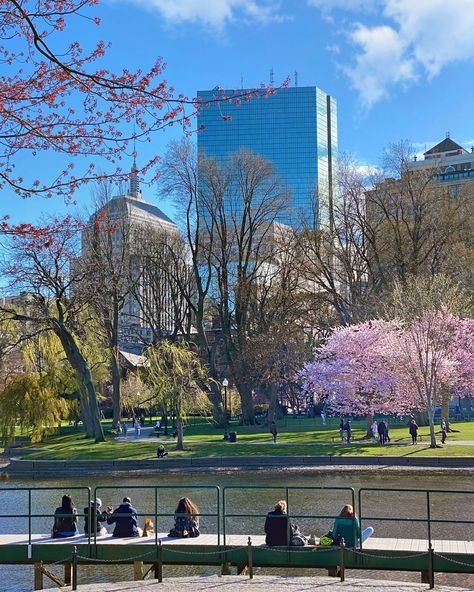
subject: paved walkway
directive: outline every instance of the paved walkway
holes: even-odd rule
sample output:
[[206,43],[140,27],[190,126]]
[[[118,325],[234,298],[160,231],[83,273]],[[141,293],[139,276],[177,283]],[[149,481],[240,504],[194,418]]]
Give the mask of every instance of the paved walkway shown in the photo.
[[[176,439],[169,436],[163,438],[163,434],[153,439],[150,434],[153,433],[153,428],[149,427],[141,428],[140,438],[136,438],[133,430],[129,429],[127,437],[120,436],[115,438],[118,441],[141,442],[155,442],[157,445],[161,443],[166,444],[174,443]],[[345,445],[348,443],[341,441],[338,437],[334,437],[334,441],[316,441],[303,443],[299,442],[277,442],[276,446],[293,447],[293,446],[310,445],[332,446],[335,444],[341,444]],[[237,444],[254,446],[263,445],[267,445],[272,443],[270,437],[267,441],[257,440],[238,440]],[[469,445],[474,446],[474,440],[456,440],[447,438],[446,445]],[[408,439],[403,441],[395,440],[385,445],[389,447],[395,445],[399,446],[401,445],[412,446],[412,444]],[[379,446],[379,444],[369,440],[353,440],[350,444],[361,444]],[[198,440],[189,440],[184,437],[183,443],[198,443]],[[429,444],[429,439],[419,442],[420,446]],[[439,438],[436,439],[440,443]]]
[[[384,573],[380,580],[352,578],[341,583],[338,579],[320,576],[312,577],[255,576],[252,580],[245,576],[208,576],[185,578],[164,578],[161,584],[154,581],[147,581],[81,585],[77,588],[82,592],[162,592],[169,589],[175,592],[316,592],[378,592],[425,592],[429,589],[427,584],[421,584],[391,581],[387,580]],[[470,588],[464,588],[444,586],[435,586],[434,591],[439,592],[464,592]],[[62,589],[69,591],[70,587]]]

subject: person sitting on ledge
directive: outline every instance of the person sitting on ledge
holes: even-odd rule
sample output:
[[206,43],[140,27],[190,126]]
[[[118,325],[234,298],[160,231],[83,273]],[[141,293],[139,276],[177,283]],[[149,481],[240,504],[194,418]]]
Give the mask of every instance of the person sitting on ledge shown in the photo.
[[189,498],[185,497],[179,500],[178,505],[175,511],[175,523],[169,534],[170,537],[179,537],[183,538],[192,537],[197,537],[200,535],[199,526],[199,509]]
[[142,531],[138,526],[138,517],[136,509],[132,506],[130,497],[124,497],[122,502],[107,518],[107,524],[116,524],[112,535],[115,537],[137,537],[142,535]]
[[348,504],[343,507],[339,516],[335,520],[332,531],[333,537],[337,542],[343,539],[346,546],[355,547],[360,541],[364,542],[373,534],[374,530],[372,527],[367,527],[361,532],[359,519],[354,512],[353,506]]
[[157,449],[157,456],[158,458],[162,458],[169,454],[168,453],[165,449],[164,445],[160,444]]
[[289,543],[289,519],[287,513],[287,505],[284,500],[280,500],[275,505],[274,511],[268,513],[265,522],[264,530],[265,530],[266,537],[265,541],[268,546],[287,546]]
[[[106,522],[107,519],[112,510],[108,505],[105,512],[101,511],[102,502],[100,498],[96,498],[94,502],[92,502],[90,507],[84,507],[84,531],[87,536],[90,533],[92,536],[94,534],[93,530],[94,512],[96,516],[96,531],[97,535],[104,535],[108,533],[105,527],[100,524]],[[89,525],[89,515],[91,518],[91,522]]]
[[77,511],[70,495],[64,495],[62,498],[62,505],[55,510],[54,517],[55,518],[52,533],[52,538],[63,538],[75,536],[78,532],[77,521]]

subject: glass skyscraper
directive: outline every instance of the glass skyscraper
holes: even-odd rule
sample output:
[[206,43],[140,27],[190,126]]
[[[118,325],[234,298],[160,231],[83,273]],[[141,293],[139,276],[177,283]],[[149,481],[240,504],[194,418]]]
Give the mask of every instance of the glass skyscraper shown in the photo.
[[[247,102],[244,97],[238,105],[234,97],[231,103],[224,100],[203,107],[198,117],[198,126],[204,128],[198,135],[198,152],[200,157],[210,157],[222,162],[231,154],[245,148],[264,157],[271,162],[280,178],[291,189],[292,199],[283,215],[279,217],[279,222],[298,226],[302,216],[308,219],[317,219],[317,224],[323,227],[332,224],[333,205],[336,193],[335,175],[337,164],[337,105],[335,99],[316,87],[289,87],[280,89],[264,98],[264,91],[260,91],[259,99],[254,96]],[[218,90],[208,91],[199,91],[198,95],[205,104],[221,94]],[[232,97],[234,91],[225,91],[225,96]]]

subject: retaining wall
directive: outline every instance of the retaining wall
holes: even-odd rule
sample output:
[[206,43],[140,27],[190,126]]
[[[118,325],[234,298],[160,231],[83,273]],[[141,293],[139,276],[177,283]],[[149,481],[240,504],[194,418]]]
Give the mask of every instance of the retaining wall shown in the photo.
[[212,470],[227,469],[247,469],[325,467],[333,465],[356,466],[405,467],[462,468],[474,468],[474,457],[387,457],[383,456],[369,457],[328,455],[326,456],[280,456],[276,457],[252,456],[227,457],[223,456],[213,457],[174,459],[169,458],[141,460],[81,460],[69,461],[31,460],[20,458],[12,458],[6,470],[11,476],[24,477],[78,476],[97,474],[128,472],[157,473],[178,470],[208,469]]

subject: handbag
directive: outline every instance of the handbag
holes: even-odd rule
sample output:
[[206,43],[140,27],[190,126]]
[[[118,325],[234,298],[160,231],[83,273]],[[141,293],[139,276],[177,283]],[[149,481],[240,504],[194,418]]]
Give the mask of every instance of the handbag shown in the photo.
[[291,523],[291,531],[290,546],[303,546],[307,544],[307,537],[301,533],[301,532],[298,525],[294,523]]

